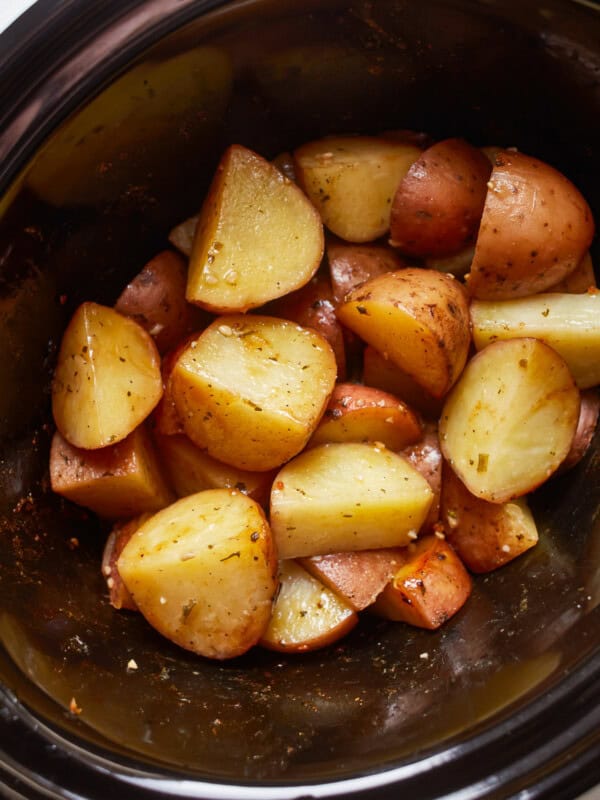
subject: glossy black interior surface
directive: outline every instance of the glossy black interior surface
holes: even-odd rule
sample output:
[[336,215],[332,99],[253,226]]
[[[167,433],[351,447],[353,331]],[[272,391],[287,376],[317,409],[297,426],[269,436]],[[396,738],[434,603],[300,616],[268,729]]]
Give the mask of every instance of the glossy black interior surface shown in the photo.
[[[347,640],[320,653],[290,657],[258,651],[226,664],[211,663],[168,645],[139,618],[110,608],[98,565],[105,531],[96,521],[48,493],[49,382],[59,337],[70,314],[83,298],[111,303],[121,287],[165,242],[169,227],[197,210],[220,152],[228,142],[242,142],[268,157],[324,133],[412,128],[440,137],[462,135],[477,144],[515,145],[554,164],[575,180],[600,218],[597,143],[600,139],[600,13],[571,3],[471,2],[329,2],[164,3],[75,3],[56,30],[56,44],[37,71],[19,72],[19,51],[0,65],[7,100],[0,139],[2,193],[40,144],[46,128],[133,61],[147,72],[147,94],[114,88],[73,136],[59,139],[18,180],[0,209],[0,440],[0,679],[6,688],[0,726],[6,782],[22,790],[22,776],[31,769],[31,788],[46,780],[57,797],[68,789],[85,797],[105,797],[113,781],[128,780],[129,798],[156,791],[186,794],[170,777],[278,788],[280,796],[296,796],[293,786],[360,778],[353,787],[367,792],[368,775],[397,769],[377,781],[400,783],[425,798],[470,785],[473,796],[504,796],[528,785],[537,796],[566,797],[600,779],[600,436],[583,463],[536,494],[533,506],[543,540],[535,550],[498,572],[476,580],[474,595],[457,617],[436,634],[366,619]],[[186,63],[162,82],[158,63],[197,47],[209,47],[196,81],[186,80]],[[73,696],[83,713],[68,712]],[[194,796],[213,796],[204,784]]]

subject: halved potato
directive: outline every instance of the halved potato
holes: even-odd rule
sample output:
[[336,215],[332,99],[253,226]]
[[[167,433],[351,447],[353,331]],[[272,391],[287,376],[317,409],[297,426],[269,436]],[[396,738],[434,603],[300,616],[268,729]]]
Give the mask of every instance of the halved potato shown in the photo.
[[266,471],[281,465],[302,449],[315,429],[333,390],[336,376],[336,362],[330,346],[318,333],[288,321],[266,316],[233,315],[220,317],[186,348],[174,367],[171,377],[172,393],[186,433],[193,442],[219,460],[242,469]]
[[550,293],[506,301],[473,301],[470,309],[473,332],[473,338],[476,348],[480,350],[491,342],[523,337],[532,337],[542,340],[556,351],[565,360],[579,388],[588,388],[600,384],[600,292],[593,291],[585,294]]
[[87,301],[76,310],[63,336],[52,386],[52,410],[57,427],[67,441],[76,447],[94,449],[118,442],[126,437],[150,414],[162,395],[162,384],[159,354],[151,337],[139,324],[110,308]]
[[271,618],[266,630],[259,641],[261,645],[269,649],[284,652],[303,652],[315,650],[331,644],[346,635],[357,623],[358,617],[355,611],[342,599],[335,594],[293,560],[280,562],[279,579],[280,587]]
[[588,249],[594,234],[594,224],[590,208],[578,189],[562,174],[544,162],[518,152],[505,150],[497,153],[491,176],[473,261],[467,281],[468,289],[474,298],[489,300],[511,299],[545,291],[564,278],[577,267]]
[[369,242],[381,237],[389,230],[391,206],[396,188],[412,164],[421,154],[420,148],[408,143],[380,137],[354,136],[332,136],[305,144],[294,152],[294,161],[298,182],[318,210],[325,225],[332,232],[348,242]]
[[400,453],[428,481],[433,493],[433,497],[429,512],[423,526],[425,530],[431,529],[439,519],[440,507],[440,499],[442,484],[442,457],[437,430],[437,426],[429,424],[425,428],[422,439],[415,444],[405,447]]
[[405,254],[420,257],[440,257],[454,255],[475,241],[484,205],[491,167],[487,158],[477,149],[463,140],[454,138],[441,141],[431,146],[415,161],[399,184],[395,193],[392,207],[390,228],[391,244]]
[[492,503],[474,496],[446,463],[443,470],[441,515],[447,540],[454,548],[463,562],[472,572],[479,573],[489,572],[509,562],[537,544],[538,534],[535,522],[524,497],[505,503]]
[[175,247],[182,253],[189,258],[192,252],[194,239],[200,215],[198,214],[188,218],[171,230],[168,237],[171,244]]
[[407,560],[399,569],[372,606],[374,612],[388,619],[402,621],[415,626],[433,630],[441,626],[463,606],[471,593],[472,581],[460,559],[448,543],[434,535],[430,535],[423,538],[409,549]]
[[204,491],[179,500],[141,525],[125,546],[117,562],[118,571],[138,608],[152,626],[181,647],[211,658],[224,659],[240,655],[257,642],[269,623],[277,582],[277,560],[269,527],[259,505],[238,490],[218,489]]
[[175,498],[166,481],[148,433],[141,425],[120,443],[92,451],[73,447],[57,431],[53,438],[50,453],[50,478],[53,491],[95,512],[101,517],[111,519],[127,518],[146,512],[153,512],[165,507]]
[[304,452],[284,466],[275,478],[271,495],[271,525],[280,559],[407,545],[415,537],[428,513],[433,493],[426,480],[402,457],[380,446],[363,444],[345,443],[323,445]]
[[466,297],[462,286],[450,276],[431,270],[415,268],[406,268],[371,279],[350,293],[345,303],[338,308],[338,317],[343,323],[405,371],[428,392],[435,397],[442,397],[458,378],[465,364],[470,343],[469,315]]
[[101,571],[108,588],[110,604],[117,609],[126,609],[132,611],[138,611],[137,606],[119,574],[117,563],[121,553],[128,541],[141,525],[150,518],[152,514],[146,513],[125,522],[116,523],[112,529],[107,540],[103,551]]
[[580,404],[579,392],[565,362],[555,351],[539,340],[524,338],[493,343],[476,355],[469,363],[445,404],[440,421],[439,431],[442,453],[463,483],[477,497],[496,503],[505,503],[534,489],[552,475],[569,452],[578,421]]
[[334,390],[323,417],[310,441],[310,446],[335,442],[380,442],[390,450],[398,450],[417,441],[421,436],[422,428],[419,420],[406,404],[393,395],[367,386],[348,383],[338,383]]
[[247,311],[301,287],[314,275],[321,261],[324,245],[322,224],[318,214],[301,190],[274,166],[252,151],[234,144],[224,154],[202,208],[190,259],[186,297],[189,301],[215,312]]
[[330,237],[326,244],[326,250],[335,305],[343,303],[348,295],[352,290],[366,281],[381,274],[400,269],[405,265],[398,255],[389,247],[381,245],[365,245],[349,244]]

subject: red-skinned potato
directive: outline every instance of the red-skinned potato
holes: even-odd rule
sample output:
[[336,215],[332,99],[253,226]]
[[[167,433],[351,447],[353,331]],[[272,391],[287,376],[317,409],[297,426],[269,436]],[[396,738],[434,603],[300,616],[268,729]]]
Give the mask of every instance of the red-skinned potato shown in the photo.
[[138,611],[137,606],[122,579],[117,567],[117,563],[121,553],[128,541],[141,525],[150,518],[151,514],[146,513],[125,522],[119,522],[114,525],[104,547],[101,570],[106,582],[109,593],[110,604],[117,609],[126,609],[132,611]]
[[590,208],[578,189],[562,174],[547,164],[525,154],[504,150],[497,154],[491,176],[473,261],[467,283],[470,294],[477,299],[496,300],[516,298],[543,292],[568,276],[581,261],[589,247],[594,234],[594,224]]
[[592,389],[581,392],[581,402],[579,418],[573,440],[569,452],[559,468],[560,473],[573,467],[582,460],[589,448],[596,430],[600,411],[600,397],[597,389]]
[[406,404],[393,395],[367,386],[348,383],[341,383],[336,385],[322,419],[310,440],[310,446],[334,442],[381,442],[390,450],[398,450],[417,441],[421,437],[422,429],[419,420]]
[[436,425],[427,424],[422,439],[415,444],[405,447],[400,454],[426,478],[433,492],[433,500],[427,517],[423,525],[424,530],[431,530],[439,518],[442,481],[442,457]]
[[573,293],[582,294],[597,288],[597,283],[590,252],[588,251],[573,272],[551,287],[548,291],[554,293]]
[[171,390],[171,373],[179,357],[188,345],[197,338],[197,334],[191,334],[178,344],[175,348],[164,355],[161,364],[161,370],[163,385],[163,394],[151,417],[153,430],[162,435],[173,435],[183,433],[184,429],[182,422],[179,416]]
[[484,205],[491,167],[487,158],[477,149],[461,139],[446,139],[428,148],[411,167],[405,177],[400,181],[393,200],[390,225],[391,244],[407,255],[422,257],[437,257],[454,255],[475,241]]
[[326,243],[326,251],[331,280],[334,302],[338,305],[344,302],[347,295],[355,288],[366,281],[379,275],[402,268],[405,264],[395,252],[385,245],[367,245],[349,244],[331,236]]

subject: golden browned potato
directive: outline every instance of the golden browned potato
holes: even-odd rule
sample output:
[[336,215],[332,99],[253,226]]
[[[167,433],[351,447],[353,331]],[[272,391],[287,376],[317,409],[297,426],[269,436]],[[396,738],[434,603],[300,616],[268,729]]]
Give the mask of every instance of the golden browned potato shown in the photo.
[[538,531],[524,497],[501,504],[493,503],[474,496],[464,485],[448,465],[444,465],[442,485],[442,508],[441,515],[447,539],[454,548],[463,562],[472,572],[479,573],[489,572],[507,563],[534,546],[538,540]]
[[406,561],[406,548],[386,548],[378,550],[368,550],[322,555],[299,559],[299,563],[312,575],[345,601],[356,611],[360,611],[372,604],[391,579],[400,566]]
[[413,144],[380,137],[354,136],[332,136],[305,144],[294,152],[294,162],[298,182],[318,210],[325,225],[330,231],[346,241],[359,243],[372,241],[382,236],[389,230],[391,205],[396,188],[413,162],[419,157],[421,150]]
[[379,275],[402,268],[406,265],[393,250],[383,245],[368,245],[348,244],[330,236],[326,244],[326,250],[331,280],[334,301],[337,306],[343,303],[347,295],[355,288],[366,281]]
[[275,602],[270,622],[259,643],[266,648],[282,652],[306,652],[322,648],[338,640],[348,633],[357,623],[358,617],[354,610],[342,599],[335,594],[293,560],[281,562],[279,571],[280,589]]
[[333,390],[336,376],[336,363],[330,345],[316,332],[285,320],[257,315],[233,315],[219,318],[185,348],[171,374],[172,393],[186,433],[192,441],[215,458],[242,469],[264,471],[280,466],[303,448],[315,429]]
[[574,437],[569,452],[559,468],[561,472],[573,467],[582,460],[589,448],[596,430],[600,411],[600,397],[596,389],[581,391],[581,403],[579,419]]
[[189,264],[186,299],[211,311],[223,313],[249,310],[303,286],[315,273],[321,261],[324,245],[322,224],[318,214],[301,190],[274,166],[249,149],[234,144],[224,153],[201,211]]
[[172,251],[164,250],[147,263],[140,273],[126,286],[115,304],[115,308],[118,312],[135,320],[153,337],[159,351],[163,353],[176,346],[184,336],[194,330],[199,330],[208,324],[208,320],[199,309],[188,304],[185,298],[186,276],[186,265],[182,257]]
[[422,439],[417,443],[404,448],[400,453],[428,481],[433,493],[433,497],[428,515],[423,525],[423,530],[430,530],[439,519],[440,507],[440,499],[442,483],[442,457],[436,425],[426,424]]
[[562,174],[547,164],[522,153],[504,150],[497,154],[491,176],[473,261],[467,283],[470,293],[478,299],[493,300],[509,299],[543,292],[564,278],[577,267],[588,249],[594,234],[594,224],[590,208],[578,189]]
[[310,446],[334,442],[380,442],[389,450],[399,450],[421,438],[422,428],[419,420],[406,404],[393,395],[367,386],[348,383],[338,383],[334,390],[323,417],[310,441]]
[[66,440],[76,447],[92,449],[115,443],[125,438],[150,414],[162,395],[162,383],[159,354],[152,338],[138,323],[105,306],[87,302],[76,310],[63,336],[52,386],[52,410],[57,427]]
[[537,339],[525,338],[495,342],[476,355],[469,363],[445,404],[440,421],[439,431],[442,453],[460,479],[475,496],[496,503],[503,503],[521,496],[534,489],[552,475],[569,452],[579,417],[580,401],[579,392],[565,362],[555,351]]
[[522,337],[532,337],[542,340],[556,351],[565,360],[579,388],[587,388],[600,384],[600,292],[593,291],[582,294],[566,294],[550,293],[504,301],[473,301],[470,309],[474,342],[477,349],[482,349],[492,342]]
[[442,257],[456,254],[475,241],[484,206],[488,180],[491,170],[489,161],[479,150],[461,139],[447,139],[431,146],[415,161],[399,184],[395,193],[392,207],[390,228],[391,244],[405,254],[420,257]]
[[152,626],[181,647],[210,658],[225,659],[240,655],[256,643],[268,625],[277,588],[277,561],[269,526],[259,505],[238,490],[216,489],[198,493],[179,500],[155,515],[139,527],[125,546],[117,562],[118,571],[138,608]]
[[388,619],[402,621],[415,626],[433,630],[441,626],[463,606],[471,593],[472,581],[460,559],[448,543],[434,535],[427,535],[410,547],[406,561],[397,571],[391,580],[372,606],[375,613]]
[[185,220],[171,230],[168,237],[171,244],[187,257],[191,255],[193,247],[193,243],[199,219],[199,214],[191,217]]
[[85,450],[73,447],[57,431],[53,436],[50,454],[50,478],[53,491],[82,506],[88,508],[104,518],[112,519],[127,518],[146,512],[154,512],[168,505],[175,498],[165,479],[148,433],[142,425],[119,443],[96,450]]
[[556,293],[571,293],[582,294],[597,288],[597,283],[590,252],[588,251],[575,269],[563,279],[549,288],[547,292]]
[[449,275],[426,269],[408,268],[382,275],[367,282],[350,293],[345,303],[338,308],[338,316],[343,323],[405,371],[433,397],[443,397],[459,376],[465,364],[470,343],[469,310],[463,287]]
[[306,451],[285,465],[275,478],[272,491],[270,520],[279,555],[282,559],[358,550],[376,549],[406,545],[415,538],[425,519],[432,501],[432,492],[427,481],[402,457],[380,446],[356,443],[322,445]]
[[117,563],[123,549],[131,537],[144,522],[150,518],[152,514],[146,513],[125,522],[119,522],[114,525],[104,547],[101,566],[102,574],[106,581],[110,604],[117,609],[125,609],[137,612],[137,607],[131,595],[127,589],[118,571]]
[[178,496],[183,497],[206,489],[227,488],[234,488],[247,495],[263,506],[268,503],[274,472],[252,472],[236,468],[216,460],[195,445],[184,435],[161,435],[157,433],[154,438],[162,460],[162,464]]

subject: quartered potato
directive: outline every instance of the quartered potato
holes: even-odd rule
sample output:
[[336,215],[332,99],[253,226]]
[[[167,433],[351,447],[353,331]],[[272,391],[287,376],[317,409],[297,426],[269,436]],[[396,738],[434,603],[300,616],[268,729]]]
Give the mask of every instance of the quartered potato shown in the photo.
[[466,297],[462,286],[450,276],[431,270],[408,268],[385,274],[368,281],[350,293],[345,303],[338,308],[338,316],[344,324],[406,372],[424,389],[435,397],[442,397],[457,379],[465,364],[470,343],[469,315]]
[[587,388],[600,384],[600,293],[592,292],[584,294],[547,293],[508,301],[474,301],[471,305],[471,316],[474,342],[477,349],[482,349],[491,342],[521,337],[533,337],[541,340],[552,347],[566,362],[579,388]]
[[57,427],[66,440],[75,447],[89,449],[100,448],[124,439],[150,414],[162,395],[162,381],[160,369],[160,358],[151,336],[137,323],[110,308],[87,301],[77,309],[64,334],[60,349],[52,387],[52,410]]
[[179,500],[141,525],[125,546],[117,562],[118,571],[139,610],[153,627],[178,645],[201,655],[219,659],[230,658],[241,654],[254,645],[263,634],[270,620],[273,601],[277,588],[277,560],[269,527],[259,505],[237,490],[220,489],[201,492]]
[[579,418],[580,400],[579,392],[565,362],[555,351],[539,340],[526,338],[495,342],[484,349],[471,360],[445,403],[440,422],[439,431],[442,453],[452,468],[472,494],[494,503],[504,503],[533,490],[553,474],[569,452]]
[[421,149],[413,144],[380,137],[332,136],[305,144],[294,152],[294,161],[298,182],[320,214],[324,224],[330,231],[348,242],[370,242],[384,235],[389,230],[391,206],[396,188],[412,164],[421,155]]
[[306,652],[324,647],[343,637],[357,624],[358,617],[354,610],[342,599],[335,594],[293,560],[281,561],[279,574],[280,588],[274,606],[270,622],[260,640],[261,645],[269,649],[284,652]]
[[427,481],[402,457],[377,445],[344,443],[323,445],[307,451],[286,464],[276,476],[271,495],[270,520],[279,555],[281,559],[351,551],[403,546],[415,538],[428,513],[433,494]]
[[233,315],[219,318],[185,349],[175,365],[171,377],[172,394],[186,433],[195,444],[206,449],[211,456],[241,469],[265,471],[278,467],[302,449],[315,429],[333,390],[336,376],[335,358],[329,344],[316,332],[276,317]]
[[233,145],[226,152],[219,165],[200,214],[189,264],[186,298],[210,311],[221,313],[249,310],[303,286],[315,273],[321,261],[324,245],[322,224],[318,214],[301,190],[274,166],[254,152],[238,145]]

